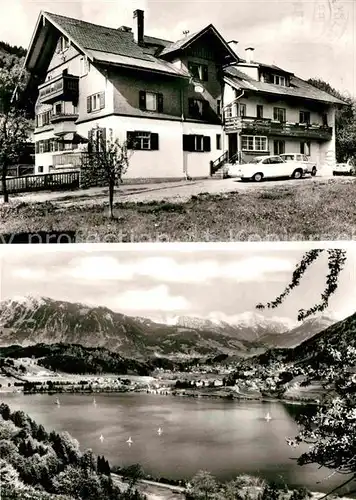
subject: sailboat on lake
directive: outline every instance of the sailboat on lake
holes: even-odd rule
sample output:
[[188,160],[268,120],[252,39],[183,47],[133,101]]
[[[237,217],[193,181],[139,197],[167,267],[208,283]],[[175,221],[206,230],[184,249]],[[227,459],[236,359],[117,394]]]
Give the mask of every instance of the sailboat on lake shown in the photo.
[[58,398],[56,398],[56,404],[59,408],[60,406],[60,402]]
[[164,432],[163,431],[160,427],[157,431],[158,435],[160,435]]
[[265,417],[265,419],[268,423],[272,418],[269,412],[268,411]]
[[125,442],[127,442],[129,446],[131,446],[133,442],[131,438],[131,435],[128,440]]

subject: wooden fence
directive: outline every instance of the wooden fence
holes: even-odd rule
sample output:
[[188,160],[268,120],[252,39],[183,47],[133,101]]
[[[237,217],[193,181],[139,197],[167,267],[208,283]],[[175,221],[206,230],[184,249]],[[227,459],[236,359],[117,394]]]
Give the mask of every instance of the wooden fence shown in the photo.
[[[18,177],[10,177],[6,179],[7,190],[9,194],[26,192],[30,192],[50,190],[50,191],[72,189],[78,189],[80,181],[80,171],[72,171],[70,172],[61,172],[45,174],[20,176]],[[0,182],[0,193],[2,193],[2,186]]]

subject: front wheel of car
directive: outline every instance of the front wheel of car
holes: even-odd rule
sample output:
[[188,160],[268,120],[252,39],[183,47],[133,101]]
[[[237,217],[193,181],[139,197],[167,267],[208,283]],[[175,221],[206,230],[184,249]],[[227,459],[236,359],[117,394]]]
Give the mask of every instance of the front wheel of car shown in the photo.
[[312,172],[311,170],[311,174],[313,177],[316,176],[317,171],[316,167],[313,167]]
[[295,170],[292,175],[293,180],[294,179],[298,179],[302,178],[302,171],[298,169],[299,170]]
[[263,179],[263,174],[261,173],[258,173],[254,174],[253,178],[252,176],[253,181],[257,182],[261,182]]

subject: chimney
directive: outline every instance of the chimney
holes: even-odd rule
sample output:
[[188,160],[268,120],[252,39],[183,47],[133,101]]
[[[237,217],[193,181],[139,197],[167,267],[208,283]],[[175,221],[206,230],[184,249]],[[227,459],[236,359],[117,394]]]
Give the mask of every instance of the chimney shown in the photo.
[[230,40],[228,43],[228,44],[233,51],[237,54],[237,49],[238,41],[236,40]]
[[248,47],[245,49],[245,53],[246,61],[247,63],[251,63],[253,59],[253,53],[255,49],[252,47]]
[[133,18],[136,19],[136,23],[134,23],[134,30],[133,28],[134,36],[134,41],[139,45],[143,45],[144,43],[144,11],[139,9],[136,9],[133,14]]

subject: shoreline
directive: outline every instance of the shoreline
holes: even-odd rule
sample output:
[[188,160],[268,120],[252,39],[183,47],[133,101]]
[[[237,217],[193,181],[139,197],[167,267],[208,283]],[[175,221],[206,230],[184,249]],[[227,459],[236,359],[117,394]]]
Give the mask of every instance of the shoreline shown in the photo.
[[25,391],[20,389],[14,390],[2,390],[0,387],[0,394],[21,394],[25,396],[29,396],[34,394],[53,395],[78,394],[83,395],[90,395],[94,396],[100,394],[130,394],[160,396],[166,397],[169,396],[177,398],[209,399],[213,400],[220,399],[234,401],[242,401],[280,403],[298,405],[318,405],[314,398],[283,398],[264,396],[235,395],[231,394],[204,393],[200,392],[195,394],[177,393],[169,392],[156,394],[145,390],[116,389],[86,390],[62,390],[38,391],[34,390],[30,391]]

